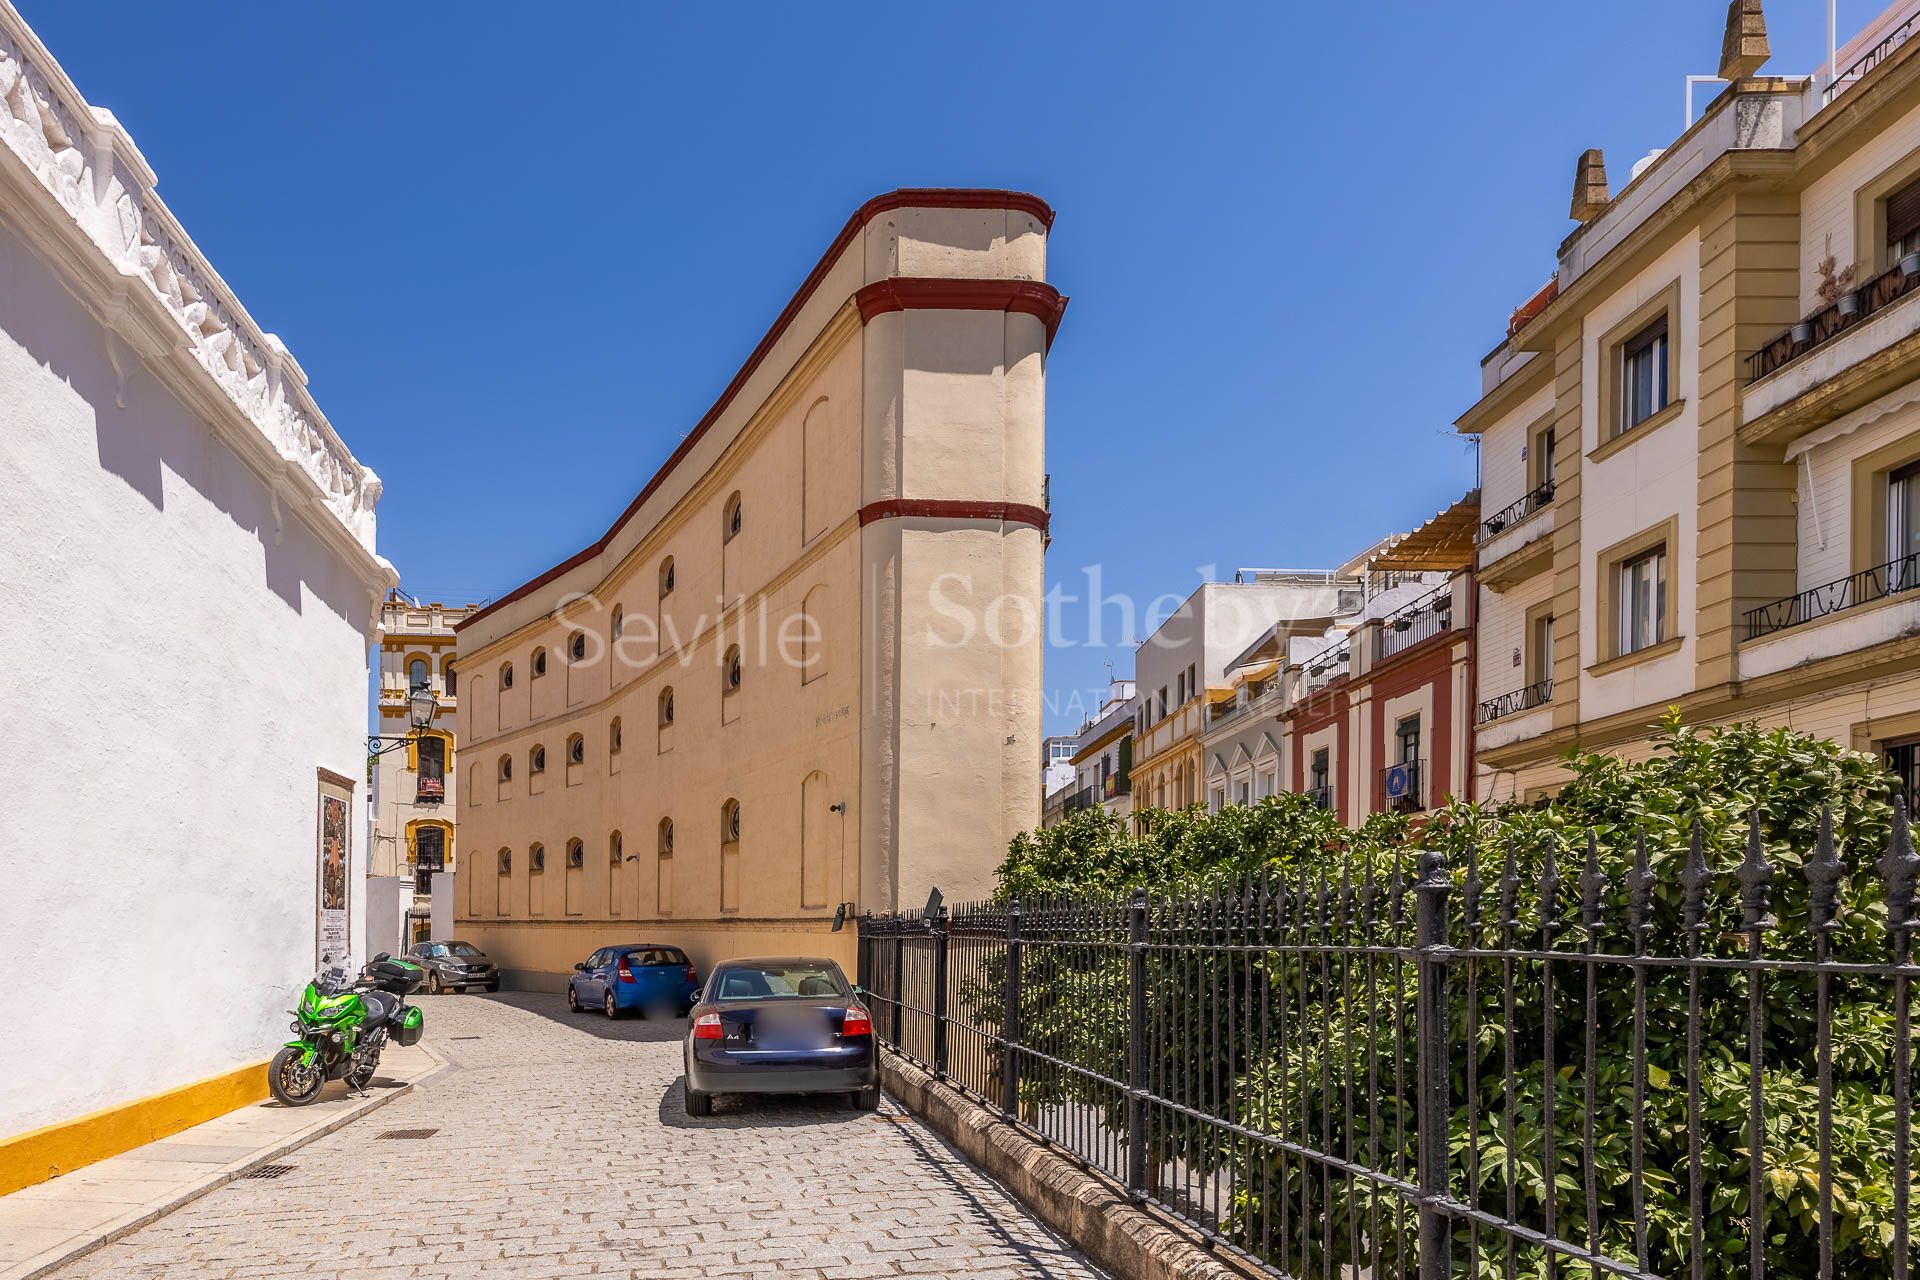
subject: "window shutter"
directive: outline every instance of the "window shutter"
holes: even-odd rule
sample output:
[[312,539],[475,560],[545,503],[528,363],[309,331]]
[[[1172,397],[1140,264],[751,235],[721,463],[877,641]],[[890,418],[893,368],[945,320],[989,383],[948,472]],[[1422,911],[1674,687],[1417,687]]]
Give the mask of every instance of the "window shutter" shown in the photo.
[[1916,181],[1892,194],[1886,201],[1887,243],[1894,244],[1920,229],[1920,181]]

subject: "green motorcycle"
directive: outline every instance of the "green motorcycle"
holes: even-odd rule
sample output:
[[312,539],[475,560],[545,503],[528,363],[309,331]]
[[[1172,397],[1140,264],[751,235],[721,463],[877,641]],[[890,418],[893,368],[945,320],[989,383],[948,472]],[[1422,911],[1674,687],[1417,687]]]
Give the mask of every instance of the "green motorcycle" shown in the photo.
[[389,1040],[404,1046],[417,1045],[424,1031],[423,1011],[406,1003],[406,997],[425,983],[425,968],[381,952],[366,966],[358,980],[349,982],[343,969],[325,971],[306,986],[291,1028],[298,1038],[288,1042],[271,1060],[268,1083],[272,1094],[281,1104],[295,1108],[315,1102],[327,1080],[344,1079],[351,1090],[362,1095],[375,1074],[381,1051]]

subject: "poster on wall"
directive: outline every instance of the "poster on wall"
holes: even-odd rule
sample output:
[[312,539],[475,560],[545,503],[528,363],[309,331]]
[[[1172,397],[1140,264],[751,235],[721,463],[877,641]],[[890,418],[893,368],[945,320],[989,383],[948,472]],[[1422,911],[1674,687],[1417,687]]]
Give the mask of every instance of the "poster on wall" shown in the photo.
[[316,969],[348,965],[350,941],[349,920],[349,871],[351,863],[350,822],[353,781],[323,770],[319,777],[318,802],[316,930]]

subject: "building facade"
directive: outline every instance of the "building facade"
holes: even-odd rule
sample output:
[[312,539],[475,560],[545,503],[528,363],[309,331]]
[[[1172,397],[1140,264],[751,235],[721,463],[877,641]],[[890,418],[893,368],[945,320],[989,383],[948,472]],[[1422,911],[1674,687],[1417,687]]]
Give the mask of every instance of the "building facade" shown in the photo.
[[1477,493],[1468,495],[1415,531],[1386,540],[1344,568],[1364,583],[1363,607],[1315,642],[1293,637],[1276,687],[1289,789],[1312,795],[1346,822],[1356,825],[1378,811],[1425,812],[1452,796],[1467,797],[1472,789],[1472,729],[1473,579],[1468,567],[1479,509]]
[[1114,817],[1125,818],[1132,813],[1133,724],[1137,709],[1135,681],[1116,679],[1111,681],[1103,704],[1074,737],[1071,761],[1076,775],[1068,806],[1069,811],[1085,808],[1101,808]]
[[1283,622],[1322,625],[1358,600],[1358,581],[1333,571],[1243,571],[1235,582],[1203,583],[1136,650],[1137,707],[1135,715],[1132,778],[1135,809],[1182,809],[1205,801],[1203,742],[1213,692],[1227,689],[1228,674],[1250,645]]
[[[406,739],[406,744],[378,755],[374,768],[369,874],[378,877],[403,877],[411,883],[411,904],[407,913],[408,942],[425,941],[431,932],[433,876],[454,873],[457,856],[456,823],[459,807],[456,749],[458,738],[458,683],[454,665],[455,625],[476,607],[420,602],[396,590],[390,593],[381,608],[377,732],[386,739]],[[409,698],[420,688],[432,692],[438,707],[430,728],[415,733],[409,725]]]
[[[379,479],[358,463],[309,395],[303,371],[282,343],[257,325],[156,194],[156,179],[124,126],[88,101],[7,0],[0,0],[0,583],[0,636],[13,660],[0,667],[0,741],[13,765],[1,839],[0,945],[16,978],[0,994],[0,1193],[41,1181],[266,1096],[265,1061],[285,1038],[286,1011],[325,956],[352,962],[360,951],[367,655],[392,570],[374,551]],[[67,678],[20,656],[51,653],[84,656],[84,679]],[[185,1002],[202,1015],[157,1033],[155,1011]],[[101,966],[73,961],[95,947],[115,955],[105,999]]]
[[1649,725],[1669,706],[1694,723],[1740,720],[1789,726],[1881,753],[1911,778],[1920,723],[1920,601],[1909,591],[1920,535],[1909,504],[1920,435],[1920,171],[1920,53],[1901,5],[1882,13],[1813,78],[1761,75],[1768,51],[1758,4],[1733,6],[1720,71],[1729,84],[1676,141],[1639,163],[1616,194],[1598,151],[1580,157],[1571,212],[1577,228],[1561,243],[1554,280],[1512,318],[1506,338],[1483,362],[1481,398],[1458,422],[1481,439],[1487,516],[1477,552],[1482,599],[1477,791],[1484,800],[1527,799],[1552,792],[1566,777],[1556,758],[1568,746],[1644,752]]
[[607,533],[580,554],[459,622],[456,633],[463,731],[457,926],[501,963],[510,983],[551,987],[594,947],[644,936],[683,945],[702,967],[729,953],[827,953],[852,962],[854,931],[830,932],[835,913],[917,906],[935,885],[954,900],[984,895],[1012,837],[1040,819],[1040,684],[1046,354],[1066,301],[1045,279],[1050,209],[1036,197],[1003,191],[919,190],[880,196],[856,212],[728,389]]

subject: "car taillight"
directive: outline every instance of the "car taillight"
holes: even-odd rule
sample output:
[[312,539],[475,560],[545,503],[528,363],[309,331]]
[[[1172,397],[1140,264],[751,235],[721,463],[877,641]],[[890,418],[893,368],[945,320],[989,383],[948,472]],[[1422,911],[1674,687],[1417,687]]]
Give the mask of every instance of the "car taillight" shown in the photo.
[[693,1038],[698,1039],[721,1039],[723,1035],[720,1016],[716,1013],[706,1013],[695,1018],[693,1024]]
[[621,957],[617,966],[617,977],[620,982],[631,984],[637,981],[630,967],[626,957]]
[[872,1024],[868,1011],[859,1006],[850,1006],[846,1011],[843,1019],[842,1036],[872,1035]]
[[690,983],[698,983],[698,978],[696,970],[693,966],[688,965],[685,972],[686,979]]

